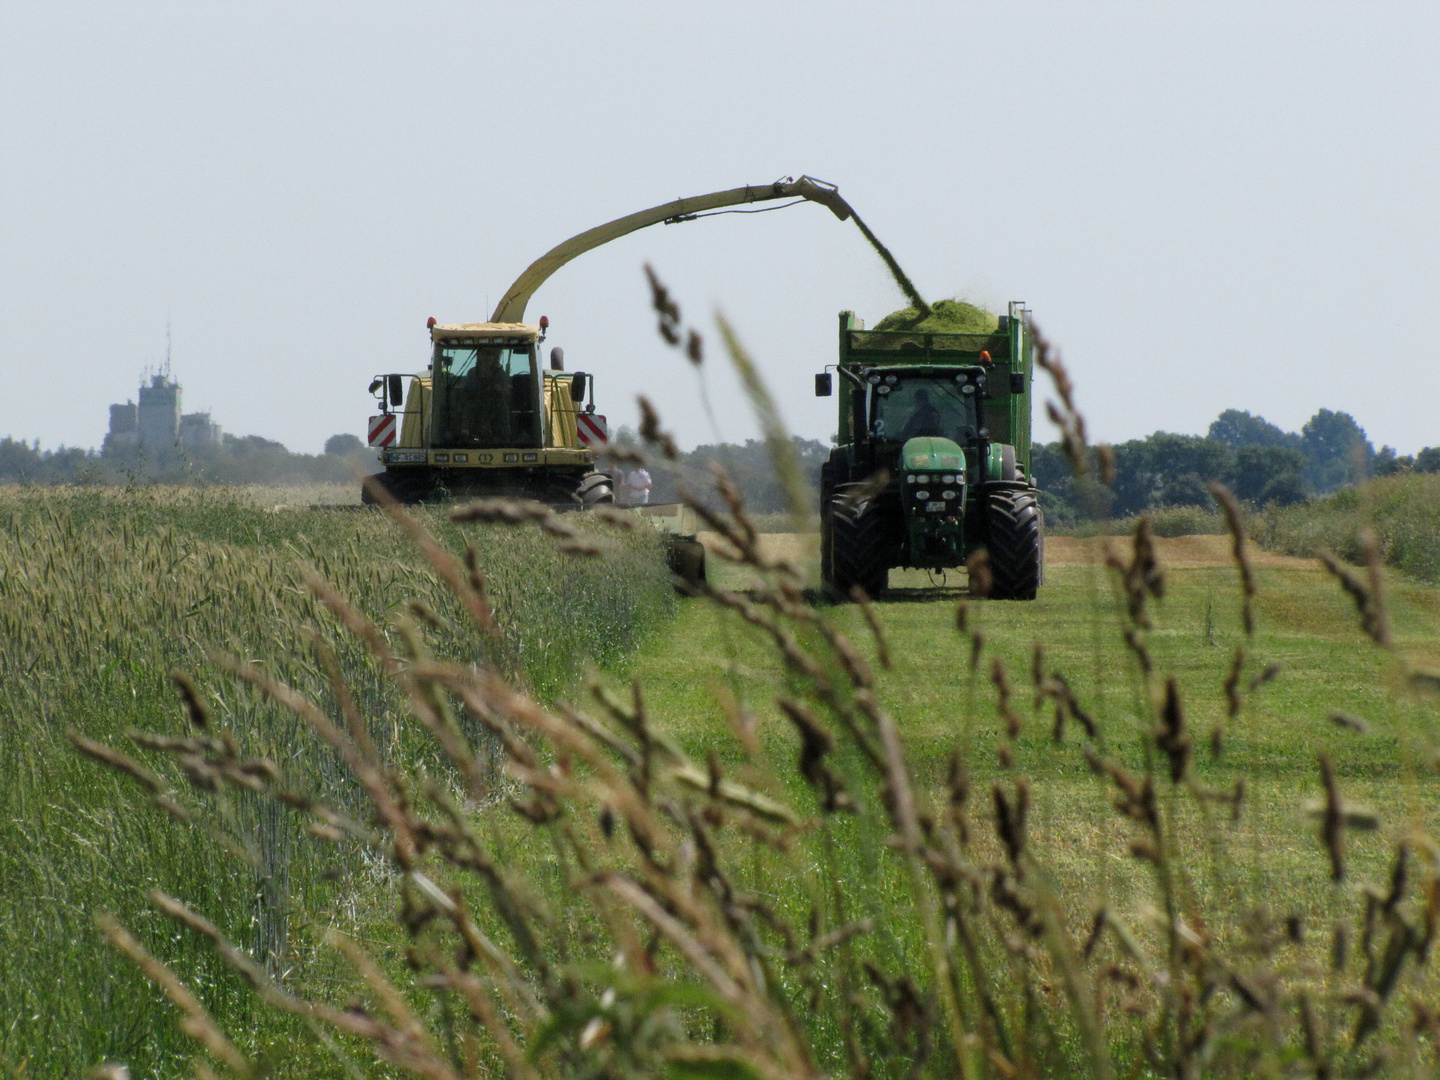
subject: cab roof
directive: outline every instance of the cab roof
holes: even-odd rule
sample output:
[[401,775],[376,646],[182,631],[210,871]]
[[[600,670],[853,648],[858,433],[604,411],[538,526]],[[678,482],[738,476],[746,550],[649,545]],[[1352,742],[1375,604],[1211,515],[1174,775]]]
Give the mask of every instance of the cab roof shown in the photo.
[[432,341],[455,338],[488,338],[503,339],[495,343],[509,342],[518,339],[526,343],[538,340],[542,329],[537,324],[484,322],[465,324],[436,324],[430,328]]

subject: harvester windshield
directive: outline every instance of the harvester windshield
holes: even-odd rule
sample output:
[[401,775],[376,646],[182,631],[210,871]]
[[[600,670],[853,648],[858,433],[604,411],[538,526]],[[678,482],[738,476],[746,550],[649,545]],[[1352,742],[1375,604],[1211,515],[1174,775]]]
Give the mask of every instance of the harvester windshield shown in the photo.
[[430,445],[437,447],[481,448],[532,447],[540,446],[536,360],[534,346],[528,343],[502,345],[460,340],[436,342],[433,367],[433,415]]
[[877,373],[872,375],[869,388],[870,430],[875,437],[900,441],[922,436],[937,436],[949,439],[963,446],[975,439],[979,425],[976,401],[976,389],[972,384],[956,382],[953,378],[941,378]]

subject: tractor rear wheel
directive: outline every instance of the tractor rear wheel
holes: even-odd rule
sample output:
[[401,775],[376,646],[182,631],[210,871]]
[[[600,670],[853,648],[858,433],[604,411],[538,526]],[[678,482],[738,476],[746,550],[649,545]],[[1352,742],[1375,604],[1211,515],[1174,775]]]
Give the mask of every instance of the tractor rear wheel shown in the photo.
[[830,504],[828,536],[822,542],[829,552],[822,552],[822,571],[829,569],[825,585],[836,598],[848,599],[853,586],[858,585],[871,597],[877,596],[887,587],[890,550],[890,531],[874,499],[857,505],[846,501],[843,490]]
[[584,505],[614,504],[613,479],[609,473],[596,471],[585,474],[575,490],[575,498]]
[[992,583],[989,595],[993,599],[1034,600],[1043,573],[1043,518],[1034,492],[1019,490],[1003,490],[989,493],[986,510],[987,546]]

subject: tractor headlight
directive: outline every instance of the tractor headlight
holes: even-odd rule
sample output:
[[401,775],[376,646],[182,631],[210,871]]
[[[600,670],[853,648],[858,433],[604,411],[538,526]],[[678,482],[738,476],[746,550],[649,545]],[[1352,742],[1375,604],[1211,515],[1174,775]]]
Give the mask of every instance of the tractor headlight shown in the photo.
[[947,489],[941,493],[941,497],[946,500],[951,500],[955,499],[957,495],[956,491]]
[[956,482],[956,478],[952,475],[946,475],[942,477],[942,482],[947,485],[952,484]]
[[915,474],[909,474],[906,478],[906,482],[912,484],[916,482],[917,478]]
[[930,496],[929,490],[921,490],[915,491],[915,497],[919,500],[927,500]]

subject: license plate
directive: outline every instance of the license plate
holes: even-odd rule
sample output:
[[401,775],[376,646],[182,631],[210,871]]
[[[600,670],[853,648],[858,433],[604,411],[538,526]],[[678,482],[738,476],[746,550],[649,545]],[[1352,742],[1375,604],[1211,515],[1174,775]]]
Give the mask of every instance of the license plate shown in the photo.
[[943,500],[931,500],[926,503],[925,508],[927,512],[943,512],[947,506]]
[[426,461],[426,455],[422,452],[417,453],[392,453],[387,456],[387,461],[391,463],[422,463]]

